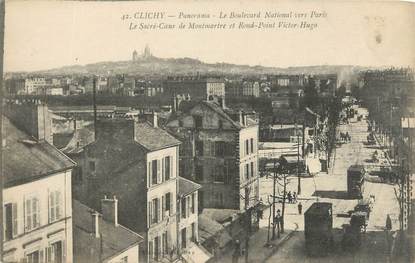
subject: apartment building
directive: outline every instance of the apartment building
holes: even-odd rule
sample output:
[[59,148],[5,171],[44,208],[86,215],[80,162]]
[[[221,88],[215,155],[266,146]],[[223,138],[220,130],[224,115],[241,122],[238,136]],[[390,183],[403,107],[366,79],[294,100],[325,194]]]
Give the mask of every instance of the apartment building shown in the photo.
[[177,97],[178,95],[183,96],[189,96],[193,100],[211,100],[215,97],[225,98],[225,84],[223,79],[217,78],[209,78],[196,76],[194,77],[171,77],[164,81],[163,82],[163,90],[166,95],[171,98]]
[[140,247],[140,261],[147,262],[159,261],[164,258],[175,259],[179,251],[177,244],[177,227],[178,161],[179,141],[158,126],[156,117],[153,123],[124,119],[116,119],[98,120],[96,140],[71,156],[77,161],[83,175],[74,182],[74,196],[93,209],[99,210],[100,200],[104,195],[111,196],[116,195],[119,201],[118,213],[120,223],[142,236],[145,240]]
[[68,262],[73,262],[72,254],[72,215],[71,172],[75,164],[74,162],[50,144],[44,138],[40,139],[17,128],[12,121],[4,116],[3,121],[3,156],[4,160],[3,173],[4,178],[3,201],[3,227],[4,231],[3,262],[26,262],[30,263],[53,262],[57,263]]
[[178,239],[177,243],[182,254],[187,250],[191,249],[194,244],[198,242],[198,191],[201,187],[200,185],[193,182],[185,178],[178,177],[178,181],[179,185],[178,190],[178,198],[179,204],[177,207],[178,233]]
[[259,192],[258,179],[258,125],[244,113],[233,111],[213,101],[201,101],[196,103],[190,102],[182,102],[180,111],[172,116],[166,125],[167,129],[183,142],[180,152],[180,174],[184,177],[202,185],[198,198],[200,208],[221,208],[242,210],[256,204]]

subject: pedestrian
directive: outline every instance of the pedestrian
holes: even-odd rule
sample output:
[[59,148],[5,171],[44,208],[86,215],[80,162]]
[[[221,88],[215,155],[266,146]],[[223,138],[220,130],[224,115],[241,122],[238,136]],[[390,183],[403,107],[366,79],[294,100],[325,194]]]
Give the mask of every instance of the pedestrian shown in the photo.
[[237,263],[240,255],[240,244],[239,240],[236,240],[235,243],[235,247],[234,251],[232,255],[232,263]]
[[287,195],[288,201],[288,203],[292,203],[292,195],[290,190]]
[[390,231],[392,228],[392,224],[391,219],[389,214],[387,214],[386,223],[386,230]]
[[301,202],[299,202],[298,207],[298,212],[301,216],[302,212],[302,206]]
[[293,195],[293,203],[296,203],[297,201],[297,194],[294,190]]
[[277,238],[280,238],[281,224],[282,223],[281,220],[280,209],[278,209],[277,212],[277,214],[274,220],[275,220],[274,223],[275,225],[276,223],[277,231]]

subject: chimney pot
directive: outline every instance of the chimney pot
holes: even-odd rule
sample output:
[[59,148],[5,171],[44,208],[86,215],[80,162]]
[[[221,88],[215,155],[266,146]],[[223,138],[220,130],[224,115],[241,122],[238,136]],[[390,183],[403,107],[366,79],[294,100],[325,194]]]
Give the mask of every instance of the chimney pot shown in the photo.
[[154,112],[153,115],[153,125],[154,127],[158,127],[158,119],[157,112]]
[[118,201],[115,195],[114,195],[112,199],[108,199],[107,196],[104,196],[104,199],[101,200],[101,208],[104,220],[114,223],[115,226],[118,226]]
[[96,238],[98,238],[100,237],[99,224],[99,216],[100,216],[98,212],[96,211],[92,211],[91,216],[92,214],[92,227],[94,232],[93,232]]

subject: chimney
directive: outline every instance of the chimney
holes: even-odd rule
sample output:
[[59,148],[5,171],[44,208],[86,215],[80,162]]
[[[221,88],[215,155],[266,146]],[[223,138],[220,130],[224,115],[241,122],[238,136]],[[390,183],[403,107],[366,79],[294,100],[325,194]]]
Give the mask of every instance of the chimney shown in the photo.
[[242,113],[244,112],[240,110],[239,113],[240,124],[243,126],[245,126],[246,122],[245,119],[246,121],[246,117],[244,113]]
[[158,127],[158,119],[157,112],[153,112],[153,125],[154,127]]
[[5,108],[4,113],[10,120],[14,125],[28,134],[34,137],[38,140],[44,140],[52,144],[53,143],[52,124],[52,120],[49,114],[48,106],[42,103],[40,104],[35,100],[26,100],[19,104],[8,103]]
[[115,226],[118,226],[118,201],[114,195],[112,199],[108,199],[106,195],[103,200],[102,198],[101,201],[101,209],[103,217],[104,220],[114,223]]
[[99,222],[99,218],[100,214],[96,211],[92,211],[91,213],[92,219],[92,230],[94,234],[95,237],[98,238],[100,237]]

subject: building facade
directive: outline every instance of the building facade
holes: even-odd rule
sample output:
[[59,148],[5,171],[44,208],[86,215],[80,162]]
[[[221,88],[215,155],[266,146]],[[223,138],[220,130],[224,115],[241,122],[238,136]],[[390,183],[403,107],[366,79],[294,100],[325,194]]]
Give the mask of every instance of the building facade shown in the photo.
[[[202,101],[173,117],[167,124],[167,129],[183,141],[180,153],[180,172],[182,176],[201,184],[202,188],[199,192],[199,203],[200,209],[207,208],[222,208],[243,210],[258,198],[258,162],[257,158],[258,144],[258,125],[241,112],[234,112],[229,109],[225,109],[214,102]],[[249,203],[245,204],[245,196]]]
[[219,97],[223,99],[225,96],[225,84],[223,80],[218,78],[204,78],[197,76],[193,77],[171,77],[164,81],[163,82],[163,92],[170,98],[174,98],[178,96],[189,96],[193,100],[211,100],[215,97]]
[[177,207],[178,233],[178,239],[177,243],[180,250],[180,254],[184,254],[185,252],[190,250],[194,244],[198,243],[198,191],[201,187],[201,186],[185,178],[179,177],[178,180],[179,185],[178,192],[178,201],[179,203]]
[[94,209],[99,209],[101,197],[105,195],[110,196],[116,195],[119,200],[119,222],[142,236],[145,240],[140,247],[140,261],[145,262],[159,261],[164,258],[175,259],[180,252],[177,242],[177,217],[178,161],[179,141],[157,126],[157,118],[152,124],[145,122],[126,119],[100,120],[97,124],[96,140],[75,153],[73,157],[78,163],[82,176],[78,176],[79,180],[74,182],[74,196]]
[[4,178],[5,182],[3,193],[3,221],[4,237],[3,258],[4,262],[72,262],[73,251],[72,246],[72,206],[71,173],[75,163],[45,140],[36,140],[31,136],[20,130],[8,119],[4,117],[3,124],[4,129],[3,136]]

